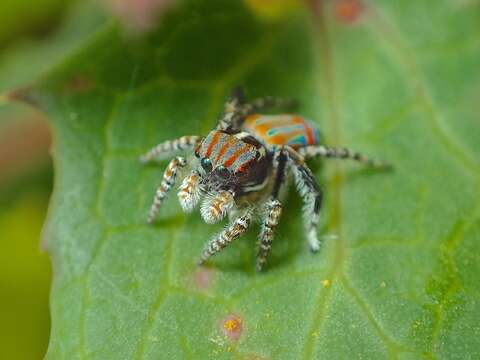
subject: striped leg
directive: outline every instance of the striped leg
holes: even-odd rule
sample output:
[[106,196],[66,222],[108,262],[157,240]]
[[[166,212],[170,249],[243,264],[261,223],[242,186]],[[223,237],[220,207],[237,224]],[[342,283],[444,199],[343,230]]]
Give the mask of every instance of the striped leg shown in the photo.
[[224,108],[224,113],[217,126],[217,130],[237,129],[238,128],[241,116],[241,110],[245,101],[243,89],[239,87],[233,89],[230,99],[225,103]]
[[259,246],[259,250],[256,267],[257,271],[261,271],[265,263],[266,263],[267,257],[270,251],[275,229],[279,222],[280,217],[282,210],[282,206],[280,202],[275,198],[271,198],[266,205],[266,215],[264,221],[263,221],[259,238],[260,242]]
[[331,147],[319,145],[318,146],[312,145],[300,149],[299,153],[306,158],[312,158],[318,156],[324,158],[330,158],[351,159],[376,168],[388,168],[391,166],[384,162],[370,158],[367,156],[357,152],[351,150],[347,148],[339,147]]
[[304,222],[307,235],[307,240],[312,251],[318,251],[320,246],[317,234],[317,228],[322,200],[322,193],[311,171],[301,160],[302,160],[294,150],[290,148],[287,148],[289,152],[290,164],[293,170],[296,186],[298,191],[304,202],[303,213]]
[[291,110],[297,106],[297,102],[293,99],[287,98],[283,98],[268,96],[264,97],[255,99],[245,106],[245,110],[247,110],[249,114],[253,112],[256,112],[271,108],[275,108],[283,110]]
[[193,135],[191,136],[184,136],[177,139],[165,141],[157,145],[151,149],[146,153],[139,158],[142,163],[146,163],[155,160],[159,160],[165,156],[178,151],[191,149],[200,143],[202,137]]
[[151,223],[153,222],[163,201],[167,195],[168,191],[171,189],[175,182],[179,168],[185,167],[187,163],[184,157],[177,157],[172,159],[164,172],[162,181],[155,194],[153,202],[151,206],[148,218],[148,222]]
[[251,219],[251,215],[249,210],[235,220],[224,230],[220,234],[210,241],[205,249],[202,254],[199,264],[202,264],[213,255],[222,250],[228,245],[235,240],[245,233],[248,228],[250,224]]

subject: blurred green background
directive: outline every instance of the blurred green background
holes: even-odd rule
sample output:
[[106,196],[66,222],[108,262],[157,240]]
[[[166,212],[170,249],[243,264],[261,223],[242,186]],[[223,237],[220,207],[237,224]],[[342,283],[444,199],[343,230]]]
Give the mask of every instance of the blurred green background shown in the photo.
[[29,107],[6,101],[5,92],[26,84],[48,65],[51,60],[47,51],[52,45],[58,46],[59,41],[51,39],[63,25],[63,19],[73,2],[62,0],[0,0],[0,95],[0,117],[0,239],[1,243],[0,262],[0,359],[42,359],[47,347],[50,327],[48,305],[51,270],[48,255],[40,249],[41,229],[47,211],[48,201],[52,188],[52,166],[49,154],[50,134],[42,115]]

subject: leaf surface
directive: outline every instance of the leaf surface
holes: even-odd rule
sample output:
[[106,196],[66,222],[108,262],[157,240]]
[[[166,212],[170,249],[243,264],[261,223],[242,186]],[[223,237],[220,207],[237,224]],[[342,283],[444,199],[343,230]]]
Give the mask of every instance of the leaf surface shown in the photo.
[[[32,91],[41,107],[50,115],[56,136],[55,150],[56,184],[45,238],[54,263],[55,279],[51,302],[53,325],[48,358],[344,358],[352,354],[363,358],[474,357],[479,354],[480,236],[478,97],[480,81],[478,23],[478,6],[464,2],[440,2],[433,7],[412,0],[393,4],[364,4],[357,19],[346,16],[334,3],[328,3],[312,17],[302,10],[274,23],[258,17],[239,1],[187,1],[164,16],[158,30],[140,39],[126,38],[115,24],[104,27],[85,48],[59,66]],[[154,227],[144,224],[152,197],[166,164],[142,167],[137,157],[158,142],[188,134],[205,134],[211,129],[232,86],[245,85],[249,97],[268,95],[294,96],[301,101],[300,112],[316,121],[329,145],[344,145],[390,161],[396,167],[394,173],[368,171],[356,165],[331,161],[312,165],[326,195],[320,232],[325,238],[321,251],[313,256],[307,249],[300,216],[301,202],[292,191],[286,200],[287,204],[266,272],[258,274],[254,272],[256,227],[202,269],[195,265],[205,242],[222,227],[203,224],[197,212],[185,217],[172,195]],[[229,337],[227,329],[238,331],[238,340]]]

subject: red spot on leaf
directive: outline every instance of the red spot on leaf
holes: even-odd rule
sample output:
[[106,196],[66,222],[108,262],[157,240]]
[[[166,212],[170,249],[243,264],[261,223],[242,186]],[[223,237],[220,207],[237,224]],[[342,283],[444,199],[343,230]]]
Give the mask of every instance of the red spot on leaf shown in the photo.
[[120,19],[128,29],[135,33],[142,33],[151,29],[157,24],[158,17],[170,7],[176,0],[104,0],[112,13]]
[[241,318],[237,315],[233,314],[229,314],[222,320],[220,324],[220,328],[223,334],[229,339],[235,341],[239,339],[243,331],[243,324]]
[[214,275],[214,271],[206,268],[204,267],[199,267],[197,271],[193,274],[192,278],[194,286],[199,289],[201,290],[205,290],[209,289],[212,284]]
[[360,17],[365,10],[365,6],[361,0],[337,0],[334,5],[335,15],[339,21],[347,24],[351,24],[359,20]]

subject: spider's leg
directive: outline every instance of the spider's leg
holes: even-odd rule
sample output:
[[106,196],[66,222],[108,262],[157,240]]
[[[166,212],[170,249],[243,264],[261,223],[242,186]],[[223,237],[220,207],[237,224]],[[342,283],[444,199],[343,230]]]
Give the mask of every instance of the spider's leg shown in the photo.
[[303,212],[303,217],[307,235],[307,239],[311,250],[315,252],[319,250],[320,244],[317,235],[317,228],[322,201],[322,192],[312,172],[305,164],[301,156],[296,151],[289,147],[285,147],[288,151],[290,160],[290,165],[293,170],[297,190],[303,199],[304,203]]
[[298,102],[296,100],[289,98],[282,98],[278,97],[266,96],[267,97],[258,98],[253,100],[247,104],[243,105],[242,114],[247,115],[255,112],[259,112],[267,109],[274,108],[284,111],[290,111],[294,109],[294,108],[298,106]]
[[310,145],[300,149],[299,153],[306,158],[320,157],[323,158],[330,158],[351,159],[376,168],[388,168],[391,166],[389,164],[382,161],[376,160],[369,157],[365,155],[351,150],[347,148],[341,147],[332,147],[320,145]]
[[174,186],[177,175],[179,169],[185,167],[187,163],[186,159],[182,157],[177,157],[172,159],[164,172],[162,181],[160,185],[157,189],[155,194],[154,199],[149,212],[148,220],[149,224],[153,222],[158,211],[163,201],[166,198],[168,191]]
[[279,222],[280,217],[282,210],[282,204],[276,198],[272,198],[267,202],[266,207],[265,217],[261,226],[261,230],[259,238],[260,241],[256,267],[257,271],[261,271],[265,263],[270,252],[275,230]]
[[262,219],[261,231],[259,235],[259,247],[257,261],[257,271],[261,271],[265,263],[270,252],[275,230],[279,222],[282,209],[282,205],[277,198],[281,188],[285,182],[286,168],[288,158],[286,153],[283,148],[280,148],[275,151],[274,156],[275,181],[273,186],[272,195],[265,205],[265,211],[263,221]]
[[251,214],[249,209],[244,214],[233,221],[218,235],[210,241],[204,250],[200,259],[199,264],[202,264],[213,255],[222,250],[228,245],[235,240],[245,233],[249,226],[251,221]]
[[241,111],[244,105],[245,101],[244,93],[242,87],[237,87],[233,89],[232,93],[227,101],[224,106],[224,110],[223,114],[218,123],[216,129],[221,130],[233,129],[234,130],[238,129],[241,121],[242,116]]
[[172,140],[168,140],[159,144],[152,148],[146,153],[139,158],[142,163],[146,163],[154,160],[158,160],[179,151],[192,149],[199,144],[202,139],[203,138],[199,136],[192,135],[190,136],[183,136],[177,139]]

